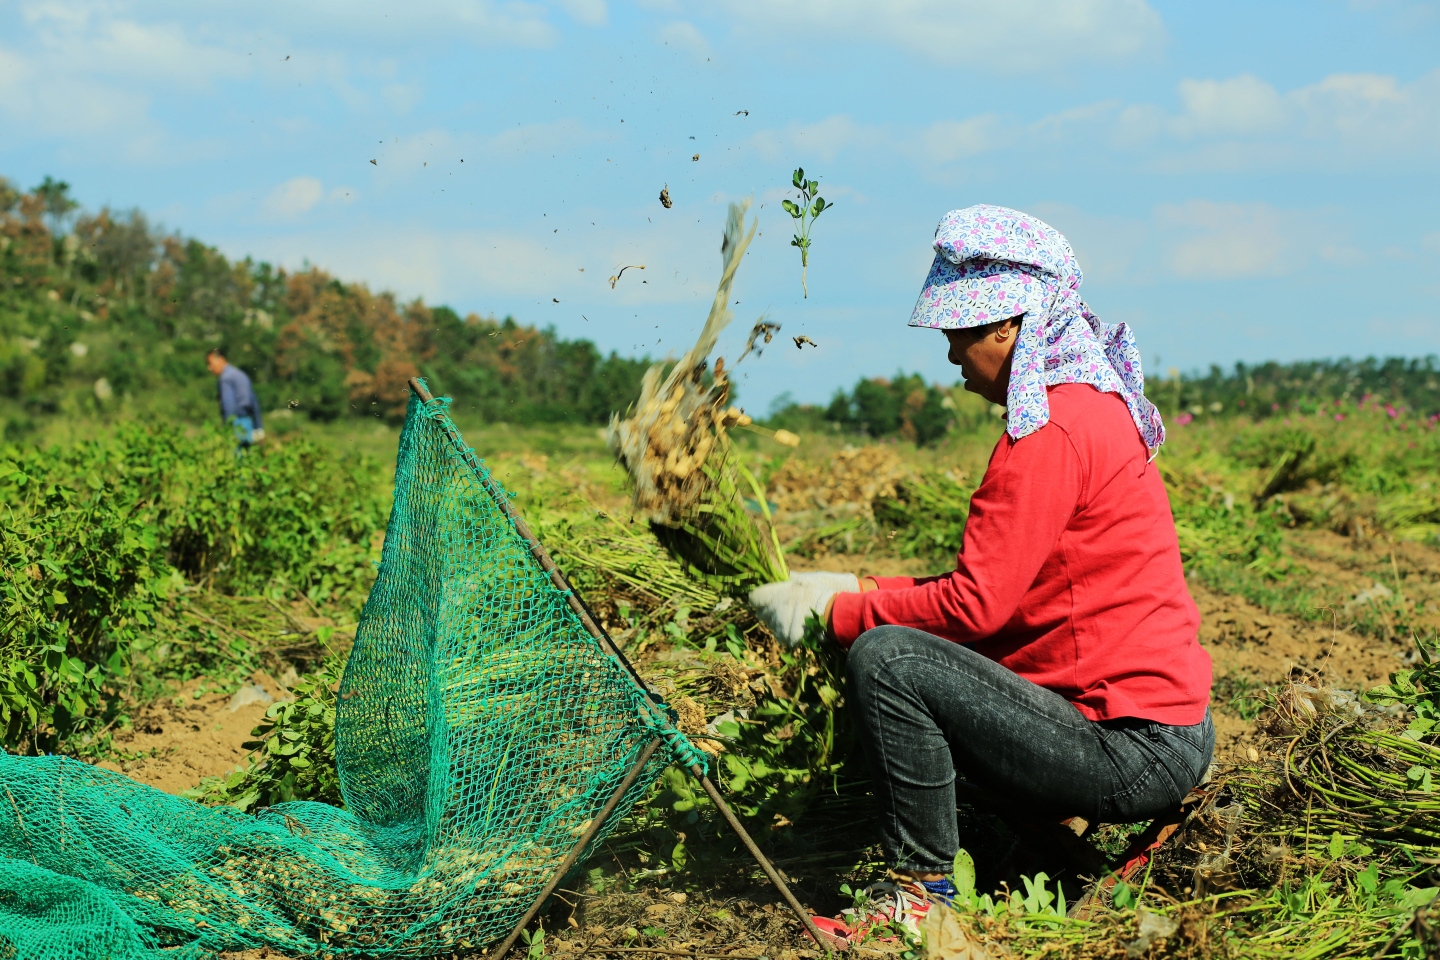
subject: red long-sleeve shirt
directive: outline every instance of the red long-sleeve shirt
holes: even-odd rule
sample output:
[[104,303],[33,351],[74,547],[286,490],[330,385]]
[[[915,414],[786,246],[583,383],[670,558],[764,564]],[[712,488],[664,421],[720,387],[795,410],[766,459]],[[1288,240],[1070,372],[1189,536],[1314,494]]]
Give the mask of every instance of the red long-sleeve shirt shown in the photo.
[[864,631],[883,624],[905,625],[965,644],[1037,684],[1060,693],[1091,720],[1138,717],[1175,726],[1202,721],[1211,686],[1211,659],[1197,641],[1199,614],[1186,586],[1167,492],[1122,399],[1084,384],[1065,384],[1049,389],[1050,423],[1018,441],[1004,435],[995,448],[980,487],[975,492],[955,572],[932,578],[875,578],[880,590],[835,596],[832,629],[847,648]]

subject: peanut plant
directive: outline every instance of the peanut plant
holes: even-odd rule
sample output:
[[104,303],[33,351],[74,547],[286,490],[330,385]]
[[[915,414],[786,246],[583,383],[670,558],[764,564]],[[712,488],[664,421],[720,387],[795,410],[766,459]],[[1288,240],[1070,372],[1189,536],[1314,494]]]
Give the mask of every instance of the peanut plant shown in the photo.
[[800,192],[800,203],[786,199],[781,205],[799,224],[799,231],[794,236],[790,245],[800,248],[802,260],[802,290],[804,298],[808,298],[808,287],[806,283],[806,273],[808,266],[808,251],[811,245],[810,232],[814,222],[823,211],[833,206],[818,195],[819,185],[818,181],[806,180],[803,168],[796,168],[792,176],[792,185]]

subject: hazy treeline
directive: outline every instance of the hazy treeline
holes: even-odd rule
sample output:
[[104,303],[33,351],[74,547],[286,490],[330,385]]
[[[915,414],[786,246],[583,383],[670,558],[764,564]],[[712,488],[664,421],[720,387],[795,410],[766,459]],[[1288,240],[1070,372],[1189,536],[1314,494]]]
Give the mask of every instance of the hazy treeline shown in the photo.
[[342,282],[315,268],[293,273],[251,260],[230,261],[211,246],[155,229],[140,211],[79,213],[66,184],[50,180],[25,193],[0,179],[0,393],[10,401],[1,424],[17,434],[34,415],[99,413],[124,408],[213,415],[213,390],[202,360],[206,349],[224,345],[231,360],[251,374],[264,407],[324,420],[356,415],[403,415],[406,378],[423,373],[464,412],[499,421],[602,421],[635,398],[647,360],[603,355],[591,341],[560,339],[554,331],[450,310],[371,291],[363,284]]
[[1230,372],[1213,365],[1207,373],[1171,377],[1147,384],[1147,393],[1166,413],[1197,416],[1230,413],[1260,418],[1291,413],[1316,413],[1322,406],[1353,405],[1372,399],[1407,413],[1428,416],[1440,411],[1440,368],[1434,355],[1423,358],[1350,359],[1305,361],[1288,364],[1270,362],[1252,366],[1238,362]]
[[[1280,364],[1273,362],[1251,366],[1241,363],[1228,373],[1215,365],[1205,374],[1181,374],[1173,370],[1147,379],[1146,393],[1168,419],[1184,424],[1198,418],[1242,415],[1257,420],[1292,414],[1313,414],[1324,408],[1338,412],[1365,404],[1387,406],[1393,416],[1430,418],[1440,412],[1440,365],[1433,356],[1417,359],[1396,358],[1352,360],[1348,358]],[[896,436],[924,445],[935,443],[956,427],[971,428],[982,418],[1003,412],[957,386],[948,389],[926,383],[920,375],[900,373],[891,378],[861,378],[850,391],[837,390],[828,406],[799,404],[786,394],[773,406],[769,422],[792,429],[829,429],[876,437]]]
[[[232,361],[250,372],[264,407],[324,421],[355,415],[395,419],[403,413],[407,378],[421,373],[463,413],[499,422],[602,422],[634,400],[649,359],[604,355],[588,339],[566,340],[547,329],[430,306],[341,281],[314,267],[293,273],[253,260],[230,261],[211,246],[154,228],[139,210],[81,213],[67,184],[48,178],[26,193],[0,177],[0,432],[21,435],[37,416],[172,412],[187,417],[214,416],[213,392],[202,358],[207,348],[224,345]],[[1440,367],[1429,357],[1272,363],[1192,374],[1151,372],[1146,391],[1168,417],[1189,418],[1243,414],[1258,418],[1372,398],[1411,415],[1440,411]],[[999,412],[972,395],[901,372],[890,378],[863,378],[825,405],[799,404],[787,395],[771,407],[771,424],[933,444],[957,426],[968,427]]]

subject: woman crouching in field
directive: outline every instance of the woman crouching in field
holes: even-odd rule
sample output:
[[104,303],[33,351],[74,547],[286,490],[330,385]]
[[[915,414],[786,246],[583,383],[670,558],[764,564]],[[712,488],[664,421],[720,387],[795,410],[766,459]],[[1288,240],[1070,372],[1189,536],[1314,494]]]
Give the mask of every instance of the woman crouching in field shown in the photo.
[[1103,324],[1078,297],[1082,274],[1066,238],[1035,217],[984,204],[952,212],[936,228],[935,260],[909,325],[941,329],[969,390],[1007,408],[1007,425],[974,497],[955,571],[921,579],[804,572],[752,592],[751,604],[784,642],[798,643],[809,614],[821,615],[831,636],[848,650],[849,696],[879,802],[883,845],[895,882],[873,922],[914,922],[932,900],[954,893],[945,877],[958,850],[955,773],[1013,805],[1044,815],[1123,824],[1151,818],[1178,803],[1203,777],[1213,754],[1214,732],[1208,709],[1212,663],[1197,641],[1199,613],[1186,588],[1167,492],[1152,461],[1165,436],[1161,417],[1144,395],[1140,353],[1127,326]]

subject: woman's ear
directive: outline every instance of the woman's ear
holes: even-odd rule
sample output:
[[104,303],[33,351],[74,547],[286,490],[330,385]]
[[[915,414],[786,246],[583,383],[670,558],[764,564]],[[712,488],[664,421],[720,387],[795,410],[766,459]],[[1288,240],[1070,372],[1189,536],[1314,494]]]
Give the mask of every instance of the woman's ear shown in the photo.
[[1007,341],[1013,335],[1018,335],[1024,315],[1021,316],[1010,318],[1004,321],[1000,322],[995,332],[997,340],[1002,343]]

